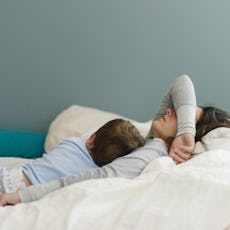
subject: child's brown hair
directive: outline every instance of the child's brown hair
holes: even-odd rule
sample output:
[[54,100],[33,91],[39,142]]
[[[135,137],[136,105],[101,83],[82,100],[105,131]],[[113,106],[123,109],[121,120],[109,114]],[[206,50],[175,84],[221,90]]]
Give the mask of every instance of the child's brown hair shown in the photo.
[[122,156],[128,154],[135,149],[144,145],[145,141],[138,130],[130,121],[122,119],[115,119],[108,122],[100,128],[95,132],[96,136],[95,135],[94,145],[91,151],[92,156],[95,162],[98,166],[102,166],[111,162],[115,159]]

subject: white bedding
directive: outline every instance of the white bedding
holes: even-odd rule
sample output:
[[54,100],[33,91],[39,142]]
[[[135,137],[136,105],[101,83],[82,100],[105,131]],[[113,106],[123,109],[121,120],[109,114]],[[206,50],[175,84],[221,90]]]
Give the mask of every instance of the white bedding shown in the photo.
[[[0,230],[13,230],[17,229],[28,230],[48,229],[51,230],[115,230],[146,230],[150,229],[163,230],[221,230],[227,227],[230,223],[230,129],[221,128],[213,131],[206,135],[204,139],[204,143],[197,143],[196,150],[197,154],[191,159],[185,163],[177,165],[168,157],[163,157],[151,162],[139,177],[131,180],[120,178],[111,178],[86,181],[69,186],[49,194],[42,199],[38,201],[26,204],[19,204],[15,206],[0,207]],[[0,158],[0,166],[12,166],[20,165],[25,159],[7,158]],[[55,135],[55,131],[53,128],[50,133]],[[53,141],[50,134],[48,139]],[[88,134],[87,130],[83,130]]]
[[76,229],[87,230],[95,229],[102,230],[155,229],[159,230],[164,229],[176,230],[181,229],[212,230],[224,229],[230,222],[230,152],[225,150],[213,150],[197,155],[186,163],[177,166],[167,157],[163,157],[150,163],[142,175],[135,179],[131,180],[119,178],[115,178],[95,180],[90,180],[69,186],[49,194],[41,200],[26,204],[22,204],[0,208],[0,229],[10,230],[21,229],[25,230],[38,229],[52,229],[56,230],[61,229]]

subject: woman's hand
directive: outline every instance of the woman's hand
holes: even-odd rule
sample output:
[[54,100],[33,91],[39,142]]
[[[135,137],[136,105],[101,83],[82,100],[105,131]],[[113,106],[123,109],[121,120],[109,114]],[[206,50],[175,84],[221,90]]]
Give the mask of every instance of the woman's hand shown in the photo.
[[18,193],[16,192],[14,193],[0,193],[0,206],[10,205],[14,205],[20,203],[21,201]]
[[169,155],[177,164],[180,163],[187,161],[190,157],[193,151],[195,146],[195,142],[194,137],[192,134],[182,134],[182,135],[175,137],[175,138],[172,143],[170,148]]

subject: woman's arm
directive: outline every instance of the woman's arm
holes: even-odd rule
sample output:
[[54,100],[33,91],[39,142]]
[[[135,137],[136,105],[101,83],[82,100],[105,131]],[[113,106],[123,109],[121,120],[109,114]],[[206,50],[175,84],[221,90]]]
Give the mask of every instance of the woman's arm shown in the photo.
[[12,204],[17,203],[24,202],[29,202],[40,199],[47,194],[51,192],[74,183],[91,179],[114,177],[133,178],[139,175],[143,170],[149,162],[162,156],[168,156],[167,148],[164,142],[157,138],[147,141],[145,145],[135,150],[131,153],[123,157],[118,158],[109,164],[102,167],[89,170],[81,173],[68,176],[58,179],[60,180],[53,181],[47,184],[30,186],[24,189],[20,189],[18,193],[11,194],[0,194],[0,205]]
[[173,158],[176,163],[181,163],[189,159],[194,149],[195,145],[195,138],[196,128],[195,130],[196,122],[195,118],[196,116],[196,110],[197,108],[195,90],[193,84],[191,80],[188,76],[183,76],[178,78],[174,84],[174,87],[172,87],[172,99],[174,107],[177,117],[177,132],[176,137],[172,143],[169,152],[169,156]]
[[[173,108],[176,113],[177,119],[177,132],[176,137],[172,143],[169,153],[170,156],[178,163],[182,162],[188,159],[194,148],[195,143],[194,139],[196,130],[195,129],[196,102],[196,97],[194,87],[192,82],[190,78],[186,75],[181,75],[183,76],[178,77],[172,85],[169,91],[163,99],[159,108],[153,120],[160,119],[158,118],[165,114],[168,108]],[[151,129],[147,137],[154,137]]]
[[0,193],[0,206],[10,205],[14,205],[21,202],[21,200],[18,193],[16,192],[14,193]]

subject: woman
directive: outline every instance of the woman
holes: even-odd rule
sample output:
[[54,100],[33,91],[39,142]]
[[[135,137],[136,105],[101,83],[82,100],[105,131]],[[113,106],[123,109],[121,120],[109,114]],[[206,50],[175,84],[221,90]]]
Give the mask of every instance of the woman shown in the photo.
[[168,93],[164,98],[158,111],[152,123],[145,145],[135,150],[131,153],[123,157],[118,158],[112,162],[100,168],[89,170],[83,173],[68,176],[44,185],[31,186],[25,189],[18,190],[18,193],[4,194],[0,194],[0,205],[15,204],[22,202],[28,202],[39,199],[48,193],[68,185],[85,180],[95,178],[116,177],[133,178],[139,175],[150,161],[162,156],[170,156],[176,163],[180,163],[189,159],[195,145],[195,139],[196,121],[198,121],[197,126],[197,133],[196,140],[198,140],[209,131],[218,127],[230,127],[229,114],[217,109],[197,108],[194,87],[191,80],[188,76],[184,75],[175,80]]

